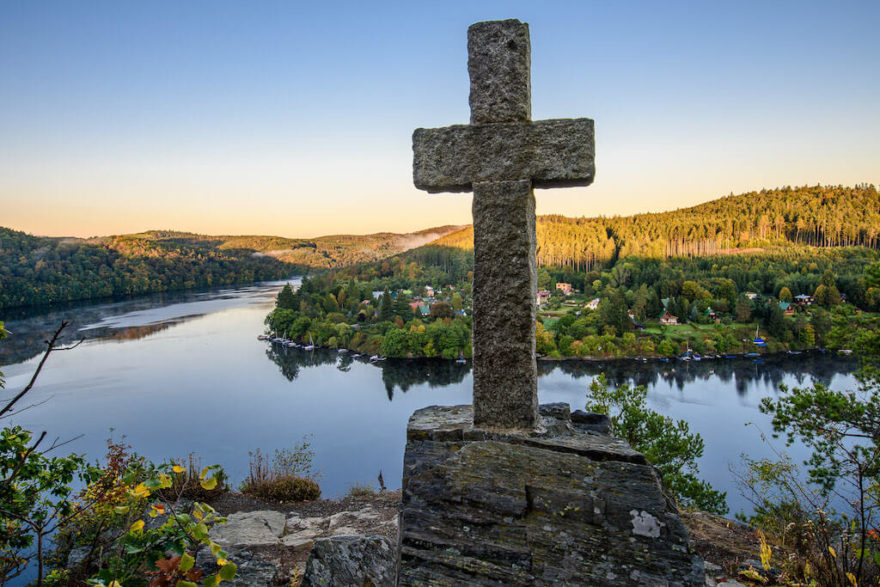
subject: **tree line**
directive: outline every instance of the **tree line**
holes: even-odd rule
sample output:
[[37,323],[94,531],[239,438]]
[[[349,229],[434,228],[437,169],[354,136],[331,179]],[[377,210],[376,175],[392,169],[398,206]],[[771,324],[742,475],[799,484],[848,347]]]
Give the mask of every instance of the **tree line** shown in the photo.
[[[880,195],[874,185],[865,184],[853,187],[821,186],[786,187],[728,196],[689,208],[667,212],[618,217],[575,218],[553,215],[539,217],[537,225],[537,260],[539,265],[567,267],[579,271],[589,271],[598,265],[613,263],[618,258],[633,255],[655,258],[682,256],[704,256],[733,253],[739,249],[772,248],[791,245],[822,247],[860,246],[875,249],[880,248]],[[437,245],[468,249],[473,247],[472,226],[437,241]]]

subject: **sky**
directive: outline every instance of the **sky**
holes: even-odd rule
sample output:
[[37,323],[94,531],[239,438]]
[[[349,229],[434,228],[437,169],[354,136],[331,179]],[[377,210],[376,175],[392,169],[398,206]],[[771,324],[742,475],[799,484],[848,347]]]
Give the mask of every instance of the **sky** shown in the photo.
[[407,232],[440,225],[470,223],[471,194],[426,194],[412,186],[412,130],[469,122],[466,29],[473,22],[515,17],[530,24],[532,55],[532,119],[586,117],[596,120],[596,179],[591,187],[536,191],[538,213],[574,216],[620,215],[685,207],[733,193],[790,185],[880,183],[880,45],[875,41],[880,2],[812,2],[542,1],[344,2],[258,1],[88,2],[0,0],[0,226],[50,236],[94,236],[164,228],[210,234],[267,234],[301,238],[340,233]]

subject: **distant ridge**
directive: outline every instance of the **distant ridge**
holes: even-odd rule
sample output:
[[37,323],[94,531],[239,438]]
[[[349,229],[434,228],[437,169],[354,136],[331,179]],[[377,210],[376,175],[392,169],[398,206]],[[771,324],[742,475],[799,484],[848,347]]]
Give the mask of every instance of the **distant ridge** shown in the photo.
[[[857,246],[880,248],[880,195],[873,185],[857,185],[856,187],[820,186],[787,187],[728,196],[691,207],[668,212],[609,217],[571,218],[558,215],[539,216],[537,226],[537,264],[567,267],[577,270],[589,270],[597,263],[606,263],[622,256],[635,255],[658,258],[682,255],[707,255],[761,250],[768,247],[802,245],[822,247]],[[433,242],[429,245],[473,249],[473,228],[468,226]]]
[[459,226],[441,226],[407,234],[381,233],[369,235],[333,235],[310,239],[293,239],[271,236],[215,236],[168,230],[153,230],[140,233],[83,239],[68,237],[40,237],[0,227],[0,308],[123,295],[130,295],[285,278],[294,273],[317,268],[341,267],[364,262],[377,261],[419,246],[463,228]]

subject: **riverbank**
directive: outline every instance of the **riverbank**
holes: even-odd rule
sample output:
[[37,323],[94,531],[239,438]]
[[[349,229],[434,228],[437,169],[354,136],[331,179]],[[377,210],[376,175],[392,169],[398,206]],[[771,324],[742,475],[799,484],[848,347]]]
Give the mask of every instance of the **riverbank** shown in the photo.
[[[817,348],[793,351],[749,352],[701,355],[696,353],[674,356],[651,355],[645,356],[598,356],[592,355],[555,357],[548,355],[537,355],[538,362],[556,363],[570,361],[581,361],[599,363],[622,361],[632,361],[642,363],[693,363],[745,359],[756,361],[774,358],[790,358],[829,355],[835,355],[845,358],[853,357],[852,351],[847,349],[833,350]],[[286,339],[272,338],[259,334],[258,339],[274,345],[308,352],[317,349],[345,354],[353,358],[375,363],[389,358],[378,354],[360,353],[357,349],[347,348],[334,348],[311,344],[305,345]],[[394,357],[395,360],[423,360],[428,359],[463,364],[471,364],[471,358],[447,359],[442,357],[410,356]]]

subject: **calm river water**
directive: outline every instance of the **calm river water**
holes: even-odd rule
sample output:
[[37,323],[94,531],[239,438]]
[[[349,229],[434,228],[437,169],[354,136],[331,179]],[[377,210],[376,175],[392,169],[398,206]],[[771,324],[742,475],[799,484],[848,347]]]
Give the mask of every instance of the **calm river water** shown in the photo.
[[[352,483],[374,483],[381,469],[387,487],[399,488],[407,420],[414,410],[426,406],[470,403],[472,380],[469,365],[429,360],[389,360],[373,365],[330,350],[303,351],[276,347],[256,339],[283,281],[209,291],[159,295],[114,302],[75,304],[56,309],[0,314],[12,336],[0,343],[0,362],[7,379],[6,398],[26,385],[38,361],[42,343],[63,318],[73,321],[64,340],[87,339],[72,351],[54,353],[24,405],[37,404],[10,419],[33,431],[48,430],[50,438],[68,439],[81,435],[64,449],[97,458],[103,455],[107,437],[124,438],[139,453],[158,461],[197,452],[204,464],[221,463],[236,484],[247,475],[249,451],[259,448],[265,453],[292,445],[311,435],[324,496],[342,495]],[[753,423],[769,433],[769,420],[756,409],[762,397],[776,395],[778,384],[805,385],[815,380],[840,388],[853,385],[854,361],[823,355],[806,355],[755,362],[745,359],[689,363],[637,363],[539,362],[540,402],[567,402],[575,409],[583,407],[588,383],[601,371],[614,383],[627,381],[647,385],[650,406],[664,414],[685,419],[705,438],[706,450],[700,465],[702,476],[718,488],[727,490],[731,514],[749,507],[737,492],[729,467],[738,465],[741,453],[758,456],[771,454]]]

